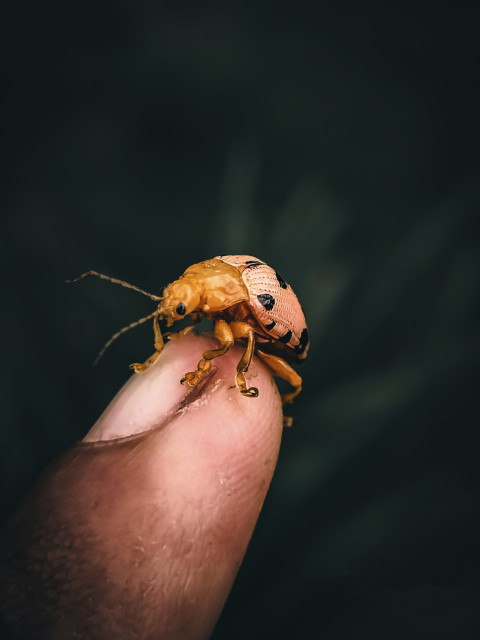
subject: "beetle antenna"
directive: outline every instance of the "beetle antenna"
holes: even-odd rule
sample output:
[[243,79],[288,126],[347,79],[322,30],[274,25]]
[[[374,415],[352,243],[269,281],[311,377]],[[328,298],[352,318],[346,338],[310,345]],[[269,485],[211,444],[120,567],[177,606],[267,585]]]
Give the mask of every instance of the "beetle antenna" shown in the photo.
[[96,358],[94,362],[93,366],[97,366],[96,365],[105,352],[110,346],[119,336],[138,325],[142,324],[148,320],[156,316],[160,315],[158,309],[153,313],[138,320],[124,327],[112,336],[103,347]]
[[97,277],[111,282],[123,286],[123,287],[132,289],[156,301],[160,301],[163,297],[151,294],[133,285],[121,280],[100,273],[92,270],[84,273],[78,277],[72,280],[66,280],[65,283],[73,283],[78,281],[90,275],[96,276]]

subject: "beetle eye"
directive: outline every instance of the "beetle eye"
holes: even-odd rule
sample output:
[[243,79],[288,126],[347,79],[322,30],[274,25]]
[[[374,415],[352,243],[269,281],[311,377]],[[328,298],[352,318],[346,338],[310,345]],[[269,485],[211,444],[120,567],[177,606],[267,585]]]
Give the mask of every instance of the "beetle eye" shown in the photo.
[[186,308],[184,303],[182,302],[178,304],[176,308],[176,313],[181,316],[185,315],[186,312]]

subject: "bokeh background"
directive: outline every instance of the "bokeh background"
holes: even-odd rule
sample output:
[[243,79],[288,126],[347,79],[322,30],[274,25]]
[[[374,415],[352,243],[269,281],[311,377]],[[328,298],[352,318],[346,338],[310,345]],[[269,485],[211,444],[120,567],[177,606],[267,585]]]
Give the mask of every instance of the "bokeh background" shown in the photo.
[[213,639],[251,638],[419,638],[436,640],[477,637],[480,570],[478,492],[479,429],[477,364],[480,348],[476,316],[480,275],[476,228],[480,207],[478,10],[475,2],[243,2],[85,2],[13,3],[3,16],[4,39],[2,109],[4,176],[1,236],[3,306],[1,408],[2,513],[7,515],[47,461],[82,437],[129,373],[127,364],[151,353],[151,326],[139,328],[117,341],[94,370],[91,361],[114,331],[151,311],[151,302],[134,293],[94,279],[66,287],[64,280],[92,268],[157,292],[192,263],[218,254],[248,253],[266,260],[292,284],[307,313],[312,343],[309,358],[302,368],[304,391],[294,404],[295,427],[286,431],[277,471],[250,548]]

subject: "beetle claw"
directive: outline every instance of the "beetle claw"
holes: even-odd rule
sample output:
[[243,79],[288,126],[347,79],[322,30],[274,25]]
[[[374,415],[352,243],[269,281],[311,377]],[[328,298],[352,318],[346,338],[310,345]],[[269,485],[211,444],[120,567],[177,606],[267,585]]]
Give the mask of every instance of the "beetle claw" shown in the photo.
[[253,387],[243,390],[240,390],[242,395],[246,396],[247,397],[258,397],[259,393],[257,388]]
[[147,368],[148,367],[144,364],[138,363],[133,363],[129,365],[129,368],[135,371],[135,373],[139,373],[144,372]]
[[196,372],[187,372],[180,381],[182,385],[186,382],[189,386],[195,386],[199,381],[201,376]]

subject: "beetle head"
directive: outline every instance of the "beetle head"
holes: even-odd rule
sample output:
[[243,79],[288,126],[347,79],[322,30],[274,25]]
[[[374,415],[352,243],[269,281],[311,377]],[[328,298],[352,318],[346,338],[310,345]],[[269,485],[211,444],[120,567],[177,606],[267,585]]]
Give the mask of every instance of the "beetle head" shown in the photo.
[[189,314],[197,310],[200,305],[200,295],[194,282],[190,282],[185,278],[181,278],[166,287],[163,292],[163,296],[158,308],[159,310],[159,315],[167,321],[167,325],[170,326],[176,321],[180,320]]

